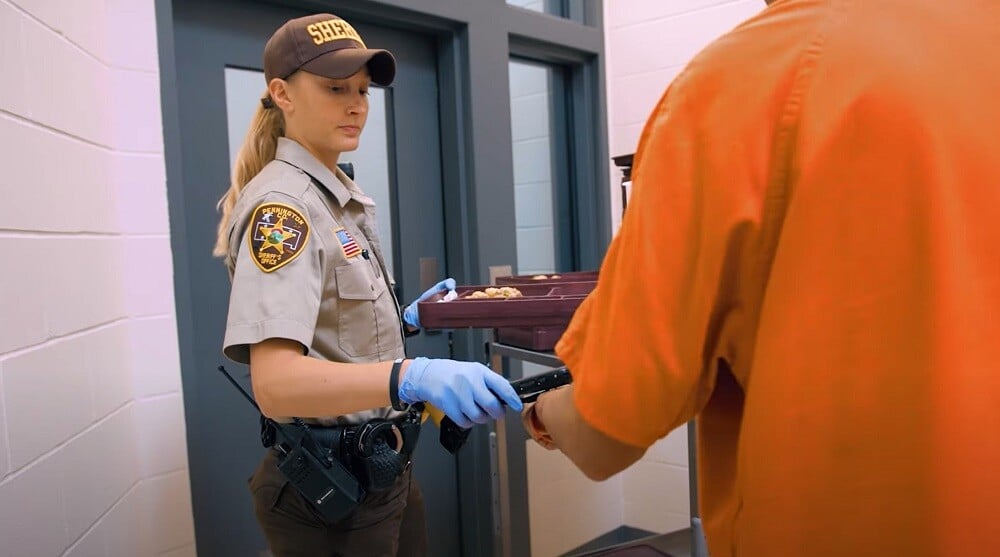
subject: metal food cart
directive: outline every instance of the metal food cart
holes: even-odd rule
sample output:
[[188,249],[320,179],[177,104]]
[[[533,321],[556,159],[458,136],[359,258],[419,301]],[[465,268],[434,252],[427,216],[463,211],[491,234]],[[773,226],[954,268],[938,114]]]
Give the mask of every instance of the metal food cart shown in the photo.
[[[531,555],[526,487],[527,466],[524,445],[527,435],[515,416],[508,415],[508,419],[495,422],[489,438],[490,449],[493,516],[494,557],[526,557]],[[486,352],[492,369],[512,380],[521,378],[519,366],[511,365],[512,361],[528,362],[549,368],[562,367],[562,363],[552,352],[531,350],[493,341],[486,344]],[[689,422],[688,427],[688,455],[690,491],[690,513],[691,517],[689,550],[691,557],[708,557],[703,531],[698,513],[694,442],[695,437],[694,422]],[[506,420],[515,420],[512,425]]]

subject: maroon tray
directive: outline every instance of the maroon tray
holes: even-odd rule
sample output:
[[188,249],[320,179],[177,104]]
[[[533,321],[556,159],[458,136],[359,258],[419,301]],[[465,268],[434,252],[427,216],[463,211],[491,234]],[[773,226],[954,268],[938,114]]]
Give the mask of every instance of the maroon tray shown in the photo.
[[[592,271],[580,271],[561,273],[545,273],[546,279],[533,278],[544,274],[500,276],[495,279],[497,285],[545,284],[554,284],[569,282],[592,282],[597,280],[598,276],[598,271],[594,270]],[[557,275],[559,278],[551,278],[552,275]]]
[[496,329],[497,341],[509,345],[532,350],[547,351],[553,350],[558,341],[566,330],[566,325],[556,326],[516,327],[504,327]]
[[460,286],[456,290],[460,298],[447,302],[438,302],[444,295],[440,294],[418,304],[419,319],[423,327],[431,329],[448,328],[486,328],[552,326],[565,326],[581,302],[594,288],[595,282],[566,282],[558,284],[520,284],[513,286],[522,292],[522,296],[513,298],[465,298],[471,292],[497,286],[492,285]]

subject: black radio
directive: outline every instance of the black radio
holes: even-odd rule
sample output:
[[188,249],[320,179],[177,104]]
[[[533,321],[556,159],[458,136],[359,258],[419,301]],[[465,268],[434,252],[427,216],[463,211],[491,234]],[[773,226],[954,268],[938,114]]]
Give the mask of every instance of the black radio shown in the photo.
[[299,444],[282,457],[277,467],[289,481],[320,513],[328,523],[334,523],[345,517],[359,505],[364,496],[364,490],[356,479],[339,461],[332,459],[321,461],[310,451]]

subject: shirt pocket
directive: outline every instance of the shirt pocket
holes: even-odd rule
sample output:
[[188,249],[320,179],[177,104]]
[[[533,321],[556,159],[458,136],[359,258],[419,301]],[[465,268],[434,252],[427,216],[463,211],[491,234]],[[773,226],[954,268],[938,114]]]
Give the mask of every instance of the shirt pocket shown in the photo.
[[362,263],[349,263],[335,267],[338,297],[338,341],[341,348],[346,354],[356,357],[367,356],[378,353],[378,333],[379,329],[376,308],[379,298],[385,294],[385,286],[382,280],[376,278],[370,265]]

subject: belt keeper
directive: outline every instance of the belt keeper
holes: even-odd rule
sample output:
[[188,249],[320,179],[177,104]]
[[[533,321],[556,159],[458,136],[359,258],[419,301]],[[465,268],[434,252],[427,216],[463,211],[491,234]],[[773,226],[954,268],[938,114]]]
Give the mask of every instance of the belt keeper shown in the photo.
[[405,411],[409,408],[409,404],[405,404],[400,401],[398,392],[399,388],[399,375],[404,358],[398,358],[393,362],[390,374],[389,383],[389,395],[392,408],[398,411]]

